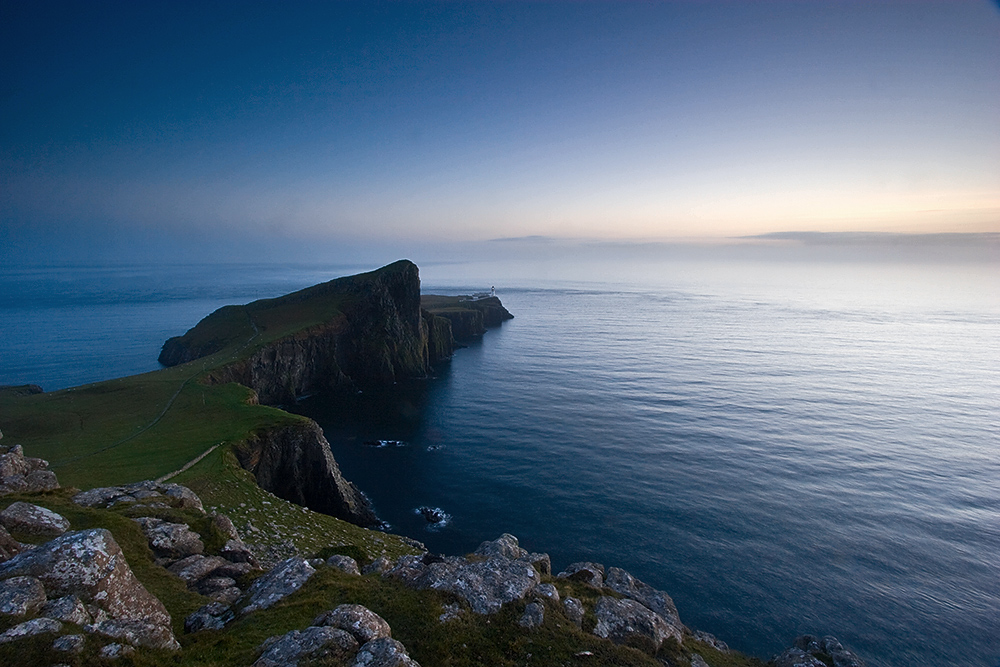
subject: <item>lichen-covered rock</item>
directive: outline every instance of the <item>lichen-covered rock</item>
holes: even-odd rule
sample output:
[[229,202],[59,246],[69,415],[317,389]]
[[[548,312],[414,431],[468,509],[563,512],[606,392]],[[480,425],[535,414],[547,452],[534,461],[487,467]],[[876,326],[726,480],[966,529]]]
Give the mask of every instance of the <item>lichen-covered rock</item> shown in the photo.
[[99,656],[107,660],[115,660],[130,654],[134,652],[134,648],[130,646],[117,643],[112,643],[103,647],[99,652]]
[[501,535],[498,539],[491,541],[485,541],[476,549],[475,554],[487,557],[487,558],[496,557],[512,560],[526,556],[528,552],[519,546],[519,542],[516,536],[506,533]]
[[235,617],[229,605],[219,602],[213,602],[200,608],[185,618],[185,632],[190,633],[202,630],[215,630],[222,629],[227,624],[235,618]]
[[363,574],[377,573],[378,574],[384,574],[393,568],[393,561],[385,556],[381,556],[361,569]]
[[192,509],[204,513],[203,505],[199,497],[191,490],[178,484],[166,484],[148,480],[123,486],[101,487],[78,493],[72,497],[76,504],[87,507],[101,507],[106,508],[125,503],[133,503],[154,507],[176,507]]
[[49,596],[58,597],[75,594],[105,610],[110,618],[127,621],[141,621],[169,627],[170,617],[162,603],[147,591],[131,571],[120,548],[109,531],[102,529],[92,529],[65,534],[0,564],[0,579],[15,576],[32,576],[41,580]]
[[540,581],[540,576],[533,566],[524,560],[511,560],[498,555],[483,561],[469,561],[463,558],[453,557],[440,558],[428,563],[422,556],[402,556],[386,575],[400,580],[412,588],[439,590],[451,592],[465,599],[476,614],[494,614],[503,604],[525,597]]
[[675,630],[678,635],[682,633],[684,628],[672,599],[667,593],[657,590],[632,576],[625,570],[615,567],[610,567],[607,571],[607,575],[604,585],[624,596],[640,603],[656,613],[668,623]]
[[698,630],[693,632],[693,638],[698,641],[711,646],[717,650],[724,653],[728,653],[730,650],[729,646],[723,641],[708,632]]
[[336,554],[326,559],[326,564],[348,574],[355,575],[360,575],[361,573],[357,563],[354,558],[344,555]]
[[253,569],[258,569],[260,566],[259,562],[252,550],[248,547],[239,539],[229,539],[218,554],[230,562],[239,563],[249,563]]
[[206,556],[198,554],[194,554],[176,562],[169,566],[168,570],[174,573],[190,585],[210,576],[221,576],[217,572],[222,568],[229,566],[230,562],[218,556]]
[[560,603],[560,596],[557,588],[551,584],[542,583],[535,586],[532,592],[536,598],[547,600],[554,603]]
[[544,621],[544,609],[543,605],[537,602],[531,602],[526,606],[524,611],[518,622],[521,627],[531,630],[541,627]]
[[623,644],[636,637],[649,639],[655,647],[659,647],[666,638],[671,637],[682,642],[681,632],[667,623],[663,618],[640,603],[629,599],[618,599],[607,596],[602,596],[595,607],[597,623],[593,631],[595,635],[611,640],[616,643]]
[[772,667],[826,667],[826,664],[806,651],[798,648],[789,648],[781,654],[775,657],[771,662]]
[[15,445],[0,453],[0,496],[12,493],[34,493],[48,491],[59,488],[55,474],[47,470],[48,463],[42,459],[25,457],[21,445]]
[[38,610],[46,603],[46,594],[43,584],[39,579],[28,576],[16,576],[0,582],[0,614],[8,615],[23,616]]
[[82,652],[85,644],[85,639],[84,635],[78,634],[66,635],[57,638],[53,643],[53,649],[59,651],[74,654]]
[[40,615],[67,623],[71,623],[82,626],[92,623],[93,619],[82,600],[77,595],[68,595],[48,602],[40,610]]
[[23,622],[9,629],[0,635],[0,644],[5,643],[40,634],[49,633],[56,633],[60,632],[62,628],[62,624],[55,620],[42,617]]
[[[776,663],[781,667],[789,667],[796,666],[800,663],[812,667],[807,659],[812,659],[824,662],[823,658],[828,658],[833,661],[834,667],[864,667],[865,663],[860,657],[845,648],[837,638],[832,636],[826,636],[820,639],[812,635],[803,635],[795,639],[792,648],[775,658]],[[782,659],[785,663],[781,664]]]
[[582,624],[585,611],[582,602],[578,599],[574,597],[568,597],[563,600],[563,609],[567,618],[579,628]]
[[187,524],[181,523],[172,523],[155,517],[140,517],[133,520],[139,525],[146,537],[150,547],[156,556],[174,559],[180,559],[204,552],[204,545],[199,534],[191,530]]
[[179,650],[181,646],[174,636],[169,626],[132,620],[127,621],[123,620],[110,619],[102,622],[86,626],[87,631],[123,641],[131,645],[158,649]]
[[246,603],[239,612],[245,614],[258,610],[268,608],[297,590],[317,571],[304,559],[297,557],[292,557],[281,562],[264,575],[253,582],[246,594]]
[[296,667],[302,659],[343,662],[354,654],[358,647],[358,642],[346,631],[331,627],[309,627],[302,631],[294,630],[280,637],[272,638],[262,645],[263,652],[252,667]]
[[361,605],[355,604],[343,604],[330,611],[320,615],[313,622],[313,626],[326,626],[338,628],[348,632],[361,644],[383,637],[391,637],[391,629],[388,623],[376,613]]
[[13,503],[0,513],[0,523],[9,530],[30,534],[58,536],[64,533],[70,528],[70,522],[60,515],[52,511],[34,504],[19,501]]
[[605,570],[602,564],[590,562],[578,562],[570,565],[556,576],[560,578],[567,578],[574,581],[579,581],[595,587],[599,589],[603,586],[603,581]]
[[385,637],[369,642],[361,646],[352,663],[352,667],[419,667],[419,663],[409,657],[403,644],[391,638]]
[[22,552],[30,549],[30,545],[25,545],[14,539],[4,527],[0,524],[0,563],[1,563]]

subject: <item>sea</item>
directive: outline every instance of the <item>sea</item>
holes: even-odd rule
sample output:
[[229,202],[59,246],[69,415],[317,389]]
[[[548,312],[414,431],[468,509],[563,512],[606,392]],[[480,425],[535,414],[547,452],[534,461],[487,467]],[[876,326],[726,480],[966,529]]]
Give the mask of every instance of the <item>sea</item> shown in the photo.
[[[535,256],[527,260],[424,263],[421,268],[424,293],[496,292],[515,317],[460,349],[429,378],[348,396],[308,395],[287,408],[318,420],[345,475],[361,487],[391,530],[419,539],[435,552],[462,554],[505,532],[515,534],[525,548],[550,554],[556,571],[577,560],[621,567],[672,596],[686,625],[713,633],[733,647],[767,660],[801,634],[834,635],[873,666],[1000,666],[1000,271],[994,262],[829,261],[680,259],[627,262],[550,261]],[[0,384],[34,383],[53,390],[156,369],[160,345],[221,305],[277,295],[375,265],[287,264],[0,266]]]

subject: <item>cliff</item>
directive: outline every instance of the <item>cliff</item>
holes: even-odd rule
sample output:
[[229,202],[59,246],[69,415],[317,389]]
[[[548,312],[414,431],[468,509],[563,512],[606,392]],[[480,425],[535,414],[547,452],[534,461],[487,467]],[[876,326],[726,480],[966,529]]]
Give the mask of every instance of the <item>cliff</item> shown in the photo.
[[344,479],[319,426],[311,420],[304,420],[299,424],[269,429],[253,436],[233,448],[241,466],[252,473],[260,487],[296,504],[365,526],[373,526],[379,523],[368,501],[354,484]]

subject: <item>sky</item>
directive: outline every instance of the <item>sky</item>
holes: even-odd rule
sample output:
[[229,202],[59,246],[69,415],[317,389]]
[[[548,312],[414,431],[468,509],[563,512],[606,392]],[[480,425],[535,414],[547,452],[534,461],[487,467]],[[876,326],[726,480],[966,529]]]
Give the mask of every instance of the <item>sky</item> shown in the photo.
[[25,256],[84,248],[187,247],[199,243],[334,245],[475,243],[507,238],[582,239],[613,243],[718,239],[791,232],[1000,233],[1000,8],[984,1],[584,2],[120,2],[0,2],[0,252]]

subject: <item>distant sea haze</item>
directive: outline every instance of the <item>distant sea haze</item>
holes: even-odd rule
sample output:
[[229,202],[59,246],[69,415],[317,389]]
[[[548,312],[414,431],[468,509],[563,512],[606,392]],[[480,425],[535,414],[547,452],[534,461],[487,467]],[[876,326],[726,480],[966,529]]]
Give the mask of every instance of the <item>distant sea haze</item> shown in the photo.
[[[475,264],[422,266],[424,290],[451,293],[488,290],[491,284],[515,318],[458,351],[435,378],[346,398],[316,395],[289,407],[319,421],[346,476],[363,488],[392,529],[423,541],[433,552],[464,553],[505,531],[517,535],[527,549],[551,553],[555,569],[581,559],[619,566],[672,595],[686,625],[714,633],[736,648],[768,659],[801,633],[832,634],[875,666],[1000,665],[1000,283],[994,266],[700,261],[663,265],[581,266]],[[365,267],[280,266],[92,267],[0,269],[0,384],[32,382],[53,389],[154,369],[160,344],[221,305],[276,295]],[[448,521],[430,524],[419,508],[441,509]]]

